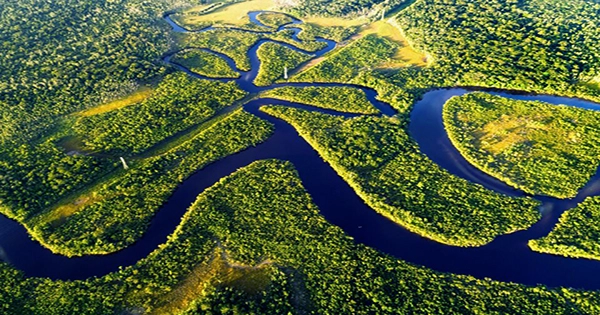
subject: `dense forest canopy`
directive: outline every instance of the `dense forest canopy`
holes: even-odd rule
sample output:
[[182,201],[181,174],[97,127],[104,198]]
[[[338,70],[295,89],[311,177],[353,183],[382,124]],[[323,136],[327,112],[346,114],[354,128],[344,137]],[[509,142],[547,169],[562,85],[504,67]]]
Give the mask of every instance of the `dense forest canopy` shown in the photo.
[[600,198],[596,197],[589,197],[577,206],[563,213],[558,223],[552,231],[546,236],[542,238],[529,241],[529,246],[536,251],[569,257],[593,259],[600,260],[600,245],[598,241],[600,238]]
[[[346,82],[371,87],[399,113],[393,117],[373,117],[377,112],[358,90],[339,88],[270,90],[271,96],[338,110],[374,115],[348,119],[297,109],[266,106],[263,111],[290,122],[372,208],[419,234],[446,244],[479,247],[500,235],[531,227],[540,217],[538,202],[530,198],[511,198],[452,175],[422,154],[406,129],[411,107],[423,92],[436,87],[466,85],[509,88],[600,99],[600,4],[599,0],[265,0],[261,5],[276,5],[296,17],[320,17],[324,21],[297,25],[303,30],[294,42],[291,30],[273,31],[291,17],[272,13],[258,16],[268,27],[251,24],[247,13],[224,17],[237,21],[206,32],[174,33],[163,18],[165,13],[200,4],[195,13],[202,15],[235,5],[236,0],[207,4],[205,0],[0,0],[0,212],[24,225],[36,241],[62,255],[110,254],[139,241],[154,215],[183,181],[209,164],[264,142],[273,134],[273,125],[236,105],[250,99],[237,83],[202,80],[175,71],[161,57],[178,52],[173,59],[209,76],[237,76],[233,69],[252,70],[248,50],[261,40],[288,44],[312,53],[325,47],[315,36],[338,40],[337,49],[289,81]],[[271,160],[257,161],[224,178],[201,194],[166,242],[133,265],[103,276],[76,281],[57,281],[25,275],[0,261],[0,313],[27,314],[175,314],[187,309],[188,314],[274,313],[351,314],[394,313],[455,314],[600,314],[599,292],[527,286],[438,272],[400,260],[357,243],[321,215],[290,162]],[[564,216],[556,231],[530,245],[538,251],[598,259],[598,230],[584,227],[598,220],[599,201],[591,199]],[[309,57],[272,42],[259,48],[261,82],[268,85]],[[427,61],[417,65],[387,67],[403,44],[375,31],[365,33],[364,23],[382,18],[382,13],[409,44],[427,55]],[[360,18],[360,23],[340,23],[345,18]],[[578,245],[570,242],[573,235],[582,236]],[[123,168],[119,158],[125,158],[130,166]],[[212,25],[209,19],[194,28]],[[175,22],[186,20],[174,13]],[[224,55],[234,60],[231,68]]]
[[431,54],[440,68],[458,75],[462,84],[481,85],[503,88],[556,90],[577,89],[569,86],[586,82],[600,73],[600,5],[597,1],[581,0],[566,1],[558,0],[419,0],[398,15],[396,21],[418,48]]
[[332,16],[357,17],[364,17],[375,18],[380,16],[382,12],[389,12],[389,11],[407,4],[412,0],[323,0],[297,0],[295,1],[279,1],[283,8],[300,15]]
[[0,61],[0,122],[3,127],[0,131],[0,143],[19,142],[49,127],[54,118],[97,103],[120,93],[125,92],[165,71],[156,61],[169,47],[166,25],[160,21],[163,12],[177,4],[167,0],[118,0],[104,1],[86,0],[82,1],[64,0],[52,1],[34,0],[2,1],[0,3],[0,42],[2,53]]

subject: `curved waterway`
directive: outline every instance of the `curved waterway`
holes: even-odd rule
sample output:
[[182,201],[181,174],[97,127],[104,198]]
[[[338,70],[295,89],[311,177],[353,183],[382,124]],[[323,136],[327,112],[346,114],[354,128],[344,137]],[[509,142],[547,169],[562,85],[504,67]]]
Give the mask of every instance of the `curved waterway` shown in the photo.
[[[541,196],[531,196],[543,202],[543,218],[530,229],[499,237],[488,245],[475,248],[463,248],[440,244],[410,232],[377,213],[363,202],[350,187],[289,124],[261,112],[259,108],[265,104],[284,105],[353,118],[358,115],[325,110],[290,102],[271,99],[255,99],[244,105],[245,110],[276,125],[274,134],[263,143],[210,164],[184,181],[157,213],[143,237],[137,242],[123,250],[109,255],[70,258],[54,254],[32,239],[20,224],[0,215],[0,257],[28,275],[67,280],[101,276],[137,262],[166,241],[179,223],[181,217],[200,193],[224,177],[256,160],[272,158],[290,161],[294,164],[304,185],[325,218],[331,223],[340,227],[356,241],[403,260],[440,271],[532,285],[543,284],[552,287],[563,286],[587,289],[600,289],[600,261],[573,259],[533,252],[527,246],[528,240],[546,235],[554,226],[562,212],[575,206],[587,196],[600,194],[600,177],[597,173],[574,199],[562,200]],[[441,112],[444,104],[450,97],[465,94],[471,90],[454,88],[429,91],[416,103],[411,116],[410,132],[425,155],[451,173],[492,190],[513,196],[526,195],[485,174],[467,162],[452,145],[444,129]],[[367,94],[369,100],[385,115],[393,115],[395,111],[387,104],[376,100],[376,92],[370,89],[351,85],[328,83],[319,84],[293,83],[275,84],[269,87],[257,87],[252,84],[260,64],[256,54],[257,47],[270,40],[262,40],[250,49],[251,72],[240,72],[240,78],[234,79],[244,90],[254,93],[280,86],[349,86],[359,88]],[[527,95],[498,91],[489,91],[494,94],[517,99],[542,101],[600,110],[599,104],[564,97]],[[319,39],[328,45],[313,55],[320,56],[334,48],[335,42]],[[167,17],[175,31],[187,31],[174,23]],[[191,75],[198,76],[180,65],[172,65]],[[252,12],[249,17],[257,26],[256,16],[259,12]],[[221,54],[235,70],[235,62]],[[164,60],[169,62],[172,55],[167,55]]]

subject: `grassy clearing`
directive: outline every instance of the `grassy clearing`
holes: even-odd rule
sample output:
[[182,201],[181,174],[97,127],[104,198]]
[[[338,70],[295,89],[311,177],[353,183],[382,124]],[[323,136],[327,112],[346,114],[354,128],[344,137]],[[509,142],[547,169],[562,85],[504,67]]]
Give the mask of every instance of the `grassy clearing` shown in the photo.
[[286,14],[277,12],[265,12],[258,14],[257,19],[263,24],[273,28],[277,28],[283,25],[285,25],[293,22],[294,20],[292,17]]
[[380,65],[381,68],[393,68],[407,66],[426,66],[428,59],[426,55],[413,49],[408,41],[399,29],[386,21],[377,21],[362,28],[358,36],[365,36],[369,34],[376,34],[377,36],[384,37],[392,41],[398,45],[397,51],[390,61]]
[[219,8],[207,14],[199,14],[204,6],[197,8],[193,8],[183,11],[177,20],[182,22],[186,27],[188,26],[212,24],[220,24],[243,25],[250,23],[247,17],[249,12],[263,10],[267,10],[273,7],[274,4],[272,0],[251,0],[228,5]]
[[348,27],[357,26],[365,24],[369,22],[369,20],[365,18],[351,19],[347,19],[339,17],[325,17],[313,16],[302,19],[306,23],[315,24],[322,27],[337,27],[335,26]]
[[221,110],[246,96],[245,92],[239,89],[235,82],[226,82],[202,80],[193,78],[181,72],[167,75],[159,84],[151,97],[138,104],[99,115],[84,117],[79,117],[73,127],[74,133],[82,140],[87,150],[125,156],[133,156],[145,151],[168,138],[211,118]]
[[[100,197],[98,193],[105,186],[125,175],[125,172],[118,161],[118,168],[93,182],[89,182],[85,188],[61,199],[56,205],[37,215],[27,222],[27,226],[36,226],[49,223],[54,226],[62,224],[65,219],[93,204],[109,198],[118,197],[113,195],[107,195]],[[209,120],[203,123],[156,146],[131,160],[127,159],[130,168],[136,168],[139,159],[143,165],[143,159],[157,158],[166,155],[173,154],[178,147],[182,146],[207,132],[214,126],[230,119],[238,113],[241,104],[248,100],[247,98],[225,109]]]
[[189,275],[169,293],[163,296],[156,302],[158,306],[149,315],[172,314],[178,314],[190,308],[194,301],[198,300],[201,296],[205,295],[207,289],[218,285],[223,286],[235,287],[250,293],[256,293],[265,289],[271,281],[271,270],[269,261],[264,261],[255,266],[250,266],[234,263],[230,261],[222,247],[217,247],[208,262],[203,262],[193,268]]
[[84,194],[80,196],[74,200],[70,200],[70,203],[65,203],[57,207],[53,210],[44,214],[37,218],[49,222],[53,225],[57,226],[61,224],[64,220],[66,218],[72,215],[85,208],[85,207],[97,202],[101,202],[101,199],[95,194],[92,192],[88,195]]
[[116,161],[96,156],[77,154],[68,154],[72,149],[68,151],[60,146],[68,131],[61,128],[55,134],[49,135],[47,139],[20,146],[15,149],[8,149],[0,146],[0,209],[5,215],[22,223],[53,205],[65,196],[79,190],[110,172],[116,167]]
[[149,87],[143,87],[123,98],[116,100],[76,113],[77,116],[87,117],[105,113],[122,108],[128,106],[139,103],[145,100],[151,96],[154,90]]
[[208,4],[204,4],[196,6],[189,8],[185,11],[186,13],[200,15],[207,14],[220,8],[230,5],[234,3],[233,1],[229,2],[220,0],[218,0]]
[[[325,24],[313,23],[321,27],[327,25],[324,29],[333,29],[341,25],[345,28],[338,29],[334,32],[323,32],[319,27],[312,29],[310,22],[304,27],[308,36],[319,36],[329,38],[340,42],[358,31],[358,33],[351,37],[351,41],[354,42],[366,36],[372,35],[384,38],[388,40],[396,46],[395,53],[385,60],[375,64],[377,68],[394,68],[410,66],[416,66],[423,67],[428,65],[428,56],[412,48],[411,44],[405,37],[402,32],[388,21],[377,21],[369,24],[365,24],[366,20],[359,19],[355,20],[333,19],[333,21],[329,18],[322,18],[327,22],[331,22],[331,26]],[[320,60],[312,62],[301,70],[305,70],[327,58],[319,58]],[[342,43],[338,52],[342,50],[346,43]],[[344,20],[347,23],[343,24]]]
[[582,85],[583,85],[589,89],[595,91],[600,92],[600,76],[597,76],[591,80],[584,82],[579,83]]
[[446,127],[451,140],[466,159],[487,173],[529,193],[566,198],[575,196],[580,188],[584,186],[595,172],[600,162],[600,131],[597,127],[600,123],[600,112],[565,106],[557,106],[540,102],[518,101],[482,93],[472,93],[451,99],[445,106],[443,114]]
[[374,34],[369,34],[346,46],[331,53],[326,59],[312,67],[293,76],[291,80],[297,82],[339,82],[343,83],[348,82],[354,78],[362,71],[375,68],[392,60],[397,48],[397,44],[386,38],[380,37]]

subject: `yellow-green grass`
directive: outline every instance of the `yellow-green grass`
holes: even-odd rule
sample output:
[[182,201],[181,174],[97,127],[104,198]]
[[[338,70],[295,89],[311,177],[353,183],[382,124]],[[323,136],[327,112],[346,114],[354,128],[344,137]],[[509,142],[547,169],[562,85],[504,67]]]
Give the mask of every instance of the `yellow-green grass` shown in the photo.
[[135,159],[141,159],[153,157],[166,154],[170,152],[177,147],[194,138],[200,133],[208,129],[217,123],[227,119],[233,115],[244,104],[250,100],[253,96],[248,96],[236,102],[230,106],[224,108],[217,113],[210,119],[198,125],[171,137],[151,148],[137,157]]
[[426,66],[428,59],[426,55],[413,49],[406,38],[398,28],[385,21],[377,21],[363,27],[357,37],[361,37],[370,34],[375,34],[381,37],[384,37],[392,41],[397,44],[399,48],[390,62],[380,65],[383,68],[391,68],[407,66]]
[[[123,175],[124,170],[121,168],[111,172],[91,183],[85,188],[65,197],[54,206],[37,215],[26,222],[26,226],[33,228],[48,223],[54,226],[60,225],[65,219],[92,204],[96,202],[100,202],[103,198],[107,198],[108,196],[99,197],[97,193],[106,184]],[[132,162],[128,161],[129,166],[132,166]]]
[[339,26],[346,27],[357,26],[362,25],[368,23],[368,19],[364,18],[350,19],[346,19],[338,17],[318,17],[308,17],[302,20],[306,23],[315,24],[322,27],[326,27]]
[[[217,3],[218,2],[213,2],[215,3],[203,4],[199,5],[189,8],[184,11],[187,14],[195,14],[199,15],[203,14],[207,14],[210,12],[205,13],[204,11],[208,8],[211,7]],[[228,4],[224,4],[221,6],[225,6]]]
[[91,204],[102,200],[91,190],[87,191],[85,195],[81,195],[75,198],[75,197],[70,198],[69,201],[62,204],[58,206],[51,212],[46,213],[43,218],[38,219],[44,222],[49,222],[51,225],[56,226],[60,225],[65,219]]
[[583,82],[583,85],[593,90],[600,91],[600,75],[586,82]]
[[334,51],[324,56],[311,60],[300,68],[292,73],[295,74],[305,71],[316,65],[344,47],[349,43],[357,40],[367,35],[372,34],[388,39],[395,43],[398,47],[397,51],[390,61],[377,65],[378,68],[394,68],[410,66],[415,66],[424,67],[431,63],[431,58],[425,54],[413,49],[410,43],[401,31],[401,30],[385,21],[378,21],[365,25],[366,20],[362,19],[349,20],[338,18],[310,18],[306,21],[316,19],[320,22],[314,23],[323,26],[350,26],[363,25],[359,33],[354,36],[348,41],[338,45]]
[[292,17],[284,13],[267,11],[262,13],[257,16],[257,18],[261,23],[270,27],[276,28],[293,22],[294,20]]
[[452,98],[444,107],[444,122],[450,138],[462,155],[473,164],[485,172],[507,183],[528,193],[546,195],[561,198],[573,198],[594,173],[600,160],[598,156],[600,149],[598,142],[600,133],[596,127],[600,122],[600,115],[594,111],[564,106],[557,106],[541,102],[519,101],[483,93],[471,93],[464,96]]
[[151,96],[153,92],[153,89],[149,87],[142,87],[136,91],[122,98],[90,108],[83,111],[77,113],[77,115],[85,117],[92,116],[108,112],[122,108],[128,106],[139,103]]
[[198,14],[205,6],[191,8],[184,11],[182,13],[178,20],[187,26],[211,24],[224,24],[243,25],[249,23],[247,16],[248,12],[263,10],[268,10],[274,6],[273,0],[252,0],[224,6],[213,11],[207,14]]
[[[499,154],[508,149],[514,146],[522,145],[527,146],[527,142],[533,137],[535,133],[547,133],[551,131],[548,125],[540,122],[546,118],[542,115],[535,115],[525,117],[515,117],[508,115],[504,115],[493,121],[486,123],[481,131],[475,133],[483,150],[489,151],[493,154]],[[570,132],[564,139],[568,139],[573,142],[577,142],[578,135],[574,132]],[[458,119],[463,121],[468,120],[468,115],[464,113],[457,115]]]
[[219,245],[208,260],[197,265],[186,278],[181,281],[172,291],[162,297],[157,303],[158,307],[152,310],[149,314],[178,314],[189,308],[193,302],[203,295],[208,287],[220,285],[231,286],[239,288],[252,293],[262,291],[270,282],[271,270],[269,261],[264,261],[255,266],[248,266],[230,262],[228,257]]
[[[102,201],[96,196],[96,192],[100,190],[102,186],[122,175],[124,170],[118,169],[108,174],[94,183],[90,183],[86,189],[76,192],[72,195],[68,196],[63,199],[53,207],[40,214],[28,221],[28,225],[33,226],[39,225],[42,222],[47,222],[51,224],[59,224],[65,219],[83,209],[92,203]],[[218,122],[228,118],[244,103],[250,99],[245,97],[244,99],[229,107],[224,109],[209,120],[201,124],[179,134],[161,143],[138,156],[134,157],[127,161],[130,167],[135,164],[135,160],[151,158],[171,152],[180,145],[192,139],[200,133],[211,127]],[[70,138],[68,141],[79,145],[78,138]]]

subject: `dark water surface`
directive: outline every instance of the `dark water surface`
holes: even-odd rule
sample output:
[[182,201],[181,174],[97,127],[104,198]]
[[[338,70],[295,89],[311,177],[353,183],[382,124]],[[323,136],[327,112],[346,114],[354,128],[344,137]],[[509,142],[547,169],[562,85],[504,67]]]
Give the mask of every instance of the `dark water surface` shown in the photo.
[[[289,106],[349,117],[358,115],[337,112],[274,99],[257,99],[243,105],[247,111],[274,124],[276,132],[264,143],[212,163],[185,180],[161,208],[140,240],[127,248],[110,255],[69,258],[54,254],[32,239],[20,224],[0,215],[0,257],[28,275],[67,280],[101,276],[137,262],[167,240],[167,236],[173,232],[187,209],[200,193],[224,177],[256,160],[275,158],[290,161],[294,164],[306,189],[311,195],[325,218],[359,242],[400,259],[436,270],[531,285],[542,284],[552,287],[563,286],[587,289],[600,289],[600,261],[573,259],[533,252],[527,246],[528,240],[545,236],[554,226],[564,211],[575,206],[586,197],[600,194],[600,175],[596,174],[574,199],[564,200],[541,196],[532,196],[542,202],[543,218],[530,229],[499,237],[488,245],[475,248],[464,248],[445,245],[421,237],[408,231],[377,213],[363,202],[350,187],[298,134],[290,125],[259,111],[260,106],[270,104]],[[467,162],[451,144],[443,125],[441,112],[444,104],[450,97],[464,94],[472,90],[455,88],[429,91],[416,103],[411,115],[410,134],[418,143],[422,152],[439,165],[453,174],[498,192],[513,196],[524,196],[525,194],[482,172]],[[335,83],[291,83],[275,84],[269,87],[257,87],[252,84],[260,64],[255,52],[261,44],[270,40],[260,40],[249,52],[252,68],[247,72],[240,71],[239,79],[220,79],[224,81],[234,80],[245,90],[252,93],[283,86],[348,86],[360,88],[367,94],[369,100],[385,115],[393,115],[395,111],[387,104],[376,100],[376,91],[367,88]],[[600,105],[576,99],[539,95],[520,95],[515,93],[495,91],[491,94],[523,100],[536,100],[598,110]],[[335,47],[335,42],[323,39],[318,39],[328,45],[312,55],[321,56]],[[296,41],[300,29],[285,25],[276,30],[293,29]],[[175,31],[188,32],[165,16]],[[236,70],[235,63],[229,57],[219,54]],[[259,12],[249,14],[251,21],[259,25],[256,17]],[[203,78],[180,66],[172,65],[191,75]],[[171,54],[163,59],[170,63]],[[292,24],[302,23],[296,19]],[[290,48],[301,50],[286,44]]]

